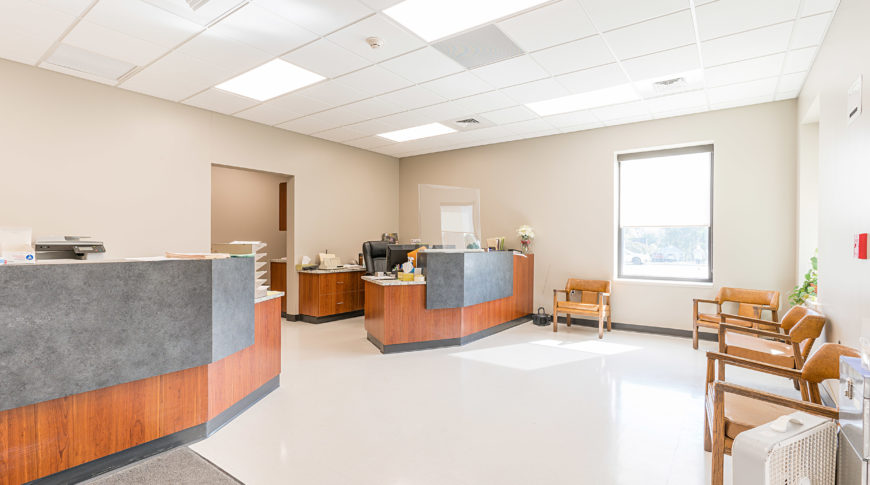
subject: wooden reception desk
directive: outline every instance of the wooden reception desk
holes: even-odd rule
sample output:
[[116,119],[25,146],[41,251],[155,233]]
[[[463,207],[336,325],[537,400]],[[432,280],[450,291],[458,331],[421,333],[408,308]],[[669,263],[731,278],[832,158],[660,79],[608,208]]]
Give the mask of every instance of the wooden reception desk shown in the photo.
[[400,282],[396,280],[382,280],[366,277],[365,324],[368,339],[384,353],[399,352],[465,344],[522,323],[533,311],[534,256],[513,255],[512,292],[510,296],[467,306],[449,308],[427,309],[427,283]]

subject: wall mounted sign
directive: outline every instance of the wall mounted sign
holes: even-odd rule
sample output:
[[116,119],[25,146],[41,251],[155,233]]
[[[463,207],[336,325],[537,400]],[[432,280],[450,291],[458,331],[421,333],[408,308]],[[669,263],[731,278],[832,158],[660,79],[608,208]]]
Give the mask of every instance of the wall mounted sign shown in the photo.
[[861,234],[856,234],[854,239],[853,254],[856,259],[867,259],[867,253],[868,233],[863,233]]

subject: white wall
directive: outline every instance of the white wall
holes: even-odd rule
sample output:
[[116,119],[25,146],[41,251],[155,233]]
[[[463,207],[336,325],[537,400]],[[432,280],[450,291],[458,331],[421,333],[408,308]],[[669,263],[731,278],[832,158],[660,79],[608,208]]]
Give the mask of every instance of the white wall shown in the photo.
[[508,247],[520,247],[514,230],[525,223],[535,228],[535,306],[552,307],[552,289],[563,287],[568,277],[614,278],[614,152],[697,142],[714,142],[714,286],[616,282],[613,291],[613,318],[619,322],[691,330],[692,297],[712,297],[719,286],[771,289],[782,291],[783,308],[794,281],[796,252],[795,233],[796,154],[795,105],[794,100],[753,106],[413,157],[401,160],[400,233],[404,239],[417,235],[417,184],[423,183],[481,188],[481,227],[484,237],[507,236]]
[[[822,309],[829,318],[828,339],[856,347],[860,335],[870,336],[870,261],[853,260],[852,247],[854,234],[870,232],[870,114],[870,83],[870,58],[867,54],[870,50],[870,3],[865,0],[842,0],[799,98],[799,119],[812,109],[815,101],[819,100],[819,211],[818,218],[819,240],[819,297]],[[864,75],[864,114],[851,125],[847,125],[847,91],[859,74]]]
[[[362,242],[398,230],[398,159],[226,116],[12,62],[0,60],[0,225],[33,226],[35,237],[56,234],[87,234],[105,241],[109,257],[162,255],[165,251],[208,251],[210,247],[210,177],[212,163],[294,175],[295,204],[292,216],[295,243],[288,256],[315,255],[326,247],[345,259],[357,256]],[[298,291],[295,271],[288,278],[288,312],[296,312]]]

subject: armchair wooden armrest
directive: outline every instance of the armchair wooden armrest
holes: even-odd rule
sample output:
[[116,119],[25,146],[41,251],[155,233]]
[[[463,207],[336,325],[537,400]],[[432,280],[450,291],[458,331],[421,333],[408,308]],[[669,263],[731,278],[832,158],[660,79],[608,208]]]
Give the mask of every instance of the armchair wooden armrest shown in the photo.
[[708,368],[708,382],[714,381],[709,374],[711,367],[716,360],[721,364],[732,365],[773,375],[792,379],[796,378],[800,379],[802,374],[800,370],[778,366],[740,357],[717,352],[707,352]]
[[755,324],[759,324],[773,326],[778,328],[782,325],[778,322],[767,320],[750,317],[739,315],[727,313],[722,313],[721,316],[723,322],[726,318],[731,319],[736,319],[751,322]]
[[719,328],[720,342],[724,344],[724,335],[727,330],[750,334],[761,337],[766,337],[779,340],[791,344],[791,339],[789,335],[780,333],[752,328],[744,327],[737,325],[725,323],[720,323]]
[[695,298],[694,300],[693,298],[693,302],[698,303],[705,303],[718,304],[720,303],[716,300],[704,299]]
[[735,384],[723,381],[717,381],[712,384],[716,395],[722,395],[721,393],[730,393],[747,397],[782,406],[828,418],[835,419],[839,417],[838,409],[810,402],[798,400],[777,395]]
[[553,289],[554,295],[561,293],[567,294],[568,292],[567,290],[563,289]]

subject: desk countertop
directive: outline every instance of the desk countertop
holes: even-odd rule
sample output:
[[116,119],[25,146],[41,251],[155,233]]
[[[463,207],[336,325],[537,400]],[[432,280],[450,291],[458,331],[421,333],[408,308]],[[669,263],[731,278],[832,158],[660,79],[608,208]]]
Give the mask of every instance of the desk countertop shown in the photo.
[[350,267],[342,267],[334,269],[322,269],[302,270],[298,271],[299,273],[316,274],[328,274],[332,273],[353,272],[365,272],[365,266],[352,266]]
[[397,279],[393,278],[380,278],[373,276],[363,276],[362,278],[363,280],[371,282],[380,286],[393,286],[416,285],[424,285],[427,283],[424,281],[401,281]]

